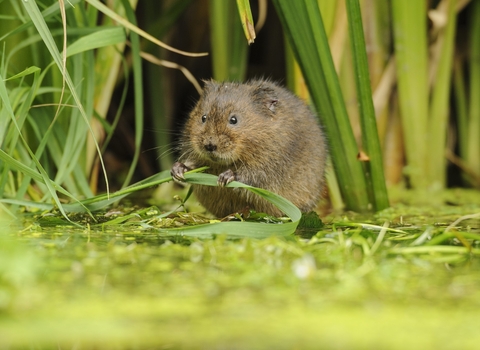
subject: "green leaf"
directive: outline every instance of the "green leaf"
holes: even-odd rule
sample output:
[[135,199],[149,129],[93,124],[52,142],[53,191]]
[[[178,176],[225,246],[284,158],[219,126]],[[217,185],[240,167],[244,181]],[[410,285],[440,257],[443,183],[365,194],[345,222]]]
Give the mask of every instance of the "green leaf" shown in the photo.
[[426,0],[392,0],[392,16],[393,22],[396,66],[398,85],[399,104],[403,129],[403,133],[406,156],[408,164],[407,175],[409,175],[411,185],[415,188],[425,188],[429,185],[428,176],[427,142],[426,138],[428,133],[428,87],[427,68],[428,64],[427,53],[427,7]]
[[125,42],[126,38],[124,29],[121,27],[113,27],[111,28],[101,29],[91,34],[82,37],[67,47],[67,57],[83,52],[95,49],[102,47],[114,45]]
[[210,19],[212,51],[213,78],[218,81],[242,81],[245,79],[248,47],[243,35],[238,14],[238,9],[232,1],[216,0],[210,0]]
[[375,211],[382,210],[389,206],[388,198],[383,169],[382,153],[378,136],[375,112],[373,104],[366,49],[359,0],[347,0],[347,11],[349,22],[349,28],[350,40],[352,48],[355,73],[355,78],[360,114],[363,147],[369,159],[368,161],[364,162],[366,174],[367,182],[371,187],[371,199],[374,204]]
[[[135,147],[134,156],[127,175],[123,185],[125,186],[130,182],[136,168],[140,156],[144,127],[144,110],[143,106],[144,100],[142,73],[142,60],[140,56],[140,44],[139,35],[131,31],[130,36],[132,52],[133,74],[134,93],[135,105]],[[128,19],[132,24],[136,25],[135,14],[128,0],[122,0],[123,5]]]
[[4,80],[4,81],[8,81],[20,78],[40,71],[40,68],[33,66],[32,66],[17,74],[16,74],[13,76]]
[[117,22],[124,27],[132,31],[146,39],[158,45],[159,46],[176,53],[192,57],[199,57],[208,55],[208,53],[191,53],[176,49],[170,46],[165,44],[152,36],[143,30],[134,25],[130,22],[116,13],[107,6],[101,2],[97,0],[86,0],[89,4],[96,8],[96,9],[112,19]]
[[346,204],[347,208],[357,211],[364,211],[371,210],[374,203],[370,203],[365,176],[361,165],[357,158],[358,150],[352,130],[335,68],[333,62],[321,15],[316,0],[275,0],[273,1],[297,60],[301,68],[320,119],[325,127],[328,136],[332,161],[337,175],[340,189]]
[[[280,224],[271,224],[247,222],[213,222],[213,223],[169,229],[160,229],[159,232],[169,236],[174,235],[178,235],[207,238],[217,234],[225,234],[230,237],[245,237],[262,238],[273,235],[277,235],[286,236],[294,233],[298,225],[302,215],[299,209],[288,200],[278,195],[263,189],[257,188],[238,182],[234,181],[226,187],[244,188],[260,196],[273,204],[288,216],[292,221]],[[108,198],[106,195],[101,195],[76,203],[63,205],[64,210],[71,212],[83,211],[87,208],[92,211],[101,209],[138,190],[158,185],[172,180],[169,170],[162,172],[131,186],[111,194]],[[185,179],[187,183],[210,186],[217,186],[217,177],[213,175],[196,173],[205,169],[203,167],[189,172],[185,173]],[[0,200],[0,202],[22,204],[26,206],[37,207],[43,209],[48,208],[46,204],[23,201],[4,200]]]
[[[99,146],[95,139],[95,135],[90,125],[88,116],[87,116],[81,101],[68,71],[64,67],[60,53],[45,21],[35,1],[22,1],[22,3],[30,17],[54,61],[62,74],[64,79],[70,90],[72,96],[80,113],[89,129],[90,132],[93,137],[95,145],[106,182],[107,192],[109,191],[109,187],[107,174]],[[48,182],[46,182],[46,183],[48,187]]]
[[470,83],[469,118],[469,130],[467,155],[466,159],[469,165],[477,175],[480,175],[480,99],[478,98],[480,95],[480,14],[480,1],[477,0],[471,4],[472,6],[471,20],[470,45],[470,75],[469,73]]
[[237,5],[244,33],[248,43],[249,44],[253,43],[256,37],[254,25],[253,18],[251,11],[249,0],[237,0]]
[[439,188],[446,188],[446,165],[445,150],[447,146],[447,132],[449,124],[449,101],[451,81],[453,56],[457,18],[456,13],[456,1],[450,0],[448,3],[446,16],[447,18],[446,24],[441,34],[441,38],[437,39],[441,44],[439,55],[439,60],[436,73],[435,83],[432,87],[432,94],[430,107],[428,151],[429,169],[429,178],[432,185]]

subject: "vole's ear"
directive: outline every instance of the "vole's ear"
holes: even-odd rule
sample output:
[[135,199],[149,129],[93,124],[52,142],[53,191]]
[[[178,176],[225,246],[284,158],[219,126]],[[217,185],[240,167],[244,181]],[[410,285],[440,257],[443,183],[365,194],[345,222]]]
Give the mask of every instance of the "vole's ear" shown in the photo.
[[276,105],[278,101],[278,99],[268,99],[270,100],[266,101],[267,108],[268,108],[273,112],[275,112]]
[[274,90],[268,87],[260,86],[259,86],[254,90],[253,95],[254,99],[257,103],[261,104],[266,107],[272,112],[275,113],[278,101],[278,99]]
[[218,90],[219,86],[219,84],[215,81],[212,79],[208,79],[210,80],[202,80],[204,84],[203,91],[204,94],[209,92]]

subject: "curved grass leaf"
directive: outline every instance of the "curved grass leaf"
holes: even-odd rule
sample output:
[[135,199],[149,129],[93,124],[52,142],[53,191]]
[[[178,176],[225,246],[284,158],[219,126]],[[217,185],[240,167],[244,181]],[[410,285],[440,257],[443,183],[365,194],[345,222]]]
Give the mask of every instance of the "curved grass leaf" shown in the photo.
[[[257,188],[235,181],[227,185],[227,187],[244,188],[260,196],[273,204],[287,215],[291,220],[291,222],[280,224],[269,224],[246,222],[218,222],[207,224],[169,229],[160,229],[159,231],[167,235],[181,235],[185,236],[206,238],[211,237],[216,234],[225,234],[230,237],[241,237],[262,238],[274,235],[279,235],[284,236],[293,234],[298,225],[301,217],[301,213],[299,209],[289,201],[282,197],[266,190]],[[211,186],[217,186],[217,177],[209,174],[190,173],[184,175],[187,183]],[[165,180],[170,181],[170,176]]]
[[161,47],[176,53],[191,57],[199,57],[208,55],[208,53],[191,53],[176,49],[160,41],[130,22],[119,15],[104,4],[97,0],[87,0],[85,1],[94,7],[99,11],[116,21],[124,27],[132,31],[146,39],[156,44]]
[[91,34],[80,37],[77,41],[68,46],[67,51],[67,57],[83,52],[95,49],[102,47],[114,45],[125,42],[126,38],[124,29],[121,27],[111,27],[103,29],[103,28]]
[[[233,187],[244,188],[258,195],[273,204],[288,216],[292,221],[280,224],[271,224],[247,222],[215,222],[214,223],[168,229],[159,229],[159,233],[169,236],[174,235],[178,235],[207,238],[217,234],[225,234],[230,237],[244,237],[261,238],[273,235],[287,236],[293,234],[299,223],[301,216],[300,210],[288,200],[278,195],[263,189],[257,188],[235,181],[227,185],[227,187]],[[101,195],[76,203],[63,205],[63,209],[68,212],[75,212],[88,210],[92,211],[101,209],[136,191],[158,185],[172,180],[169,169],[121,190],[110,194],[110,198],[105,195]],[[185,174],[186,183],[210,186],[217,186],[217,177],[213,175],[196,173],[205,169],[199,168]],[[16,204],[43,209],[53,209],[53,205],[15,200],[5,200],[0,200],[2,202]]]

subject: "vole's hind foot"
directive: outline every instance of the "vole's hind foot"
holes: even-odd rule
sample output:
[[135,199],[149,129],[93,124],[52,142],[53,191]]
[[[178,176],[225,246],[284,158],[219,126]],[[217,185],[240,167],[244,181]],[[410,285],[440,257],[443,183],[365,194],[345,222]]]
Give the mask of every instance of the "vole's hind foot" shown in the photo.
[[184,182],[185,180],[184,173],[190,170],[192,170],[186,166],[186,165],[180,162],[175,162],[177,163],[174,163],[171,170],[171,174],[174,181],[179,182]]
[[230,169],[228,169],[228,170],[222,173],[218,176],[217,184],[221,187],[223,187],[235,180],[236,180],[236,176],[234,172]]

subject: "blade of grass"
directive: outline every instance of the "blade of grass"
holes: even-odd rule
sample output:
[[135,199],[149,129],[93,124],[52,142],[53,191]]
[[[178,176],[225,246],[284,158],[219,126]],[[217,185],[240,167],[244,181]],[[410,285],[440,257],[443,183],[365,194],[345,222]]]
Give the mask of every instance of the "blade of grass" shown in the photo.
[[[239,188],[245,188],[274,204],[290,218],[291,222],[280,224],[269,224],[246,222],[217,222],[208,224],[168,229],[160,229],[159,232],[169,236],[174,234],[179,235],[193,237],[209,238],[217,234],[227,234],[227,236],[232,238],[239,237],[264,238],[273,235],[280,235],[284,236],[293,234],[300,220],[301,216],[300,210],[287,200],[275,194],[265,190],[253,187],[234,181],[228,185],[228,187]],[[212,186],[217,186],[217,177],[209,174],[192,173],[190,172],[185,174],[185,178],[188,183]],[[164,181],[162,182],[171,181],[171,177],[168,170],[160,174],[167,175],[167,176],[155,182]],[[144,186],[149,184],[144,182]]]
[[238,10],[240,17],[241,22],[244,32],[246,38],[249,45],[254,42],[256,36],[255,32],[255,28],[251,11],[249,0],[237,0],[237,4]]
[[392,15],[394,31],[394,41],[398,86],[399,102],[408,166],[406,172],[413,188],[427,188],[430,183],[428,179],[426,137],[428,133],[428,89],[427,66],[427,45],[426,0],[392,0]]
[[[130,38],[132,53],[133,75],[134,96],[135,112],[135,146],[134,155],[129,170],[122,187],[123,187],[129,184],[138,163],[140,154],[144,128],[144,112],[143,103],[144,97],[143,90],[142,61],[140,55],[140,42],[139,37],[136,33],[132,32],[130,34]],[[128,0],[121,0],[124,7],[127,18],[133,25],[137,26],[135,14]]]
[[333,29],[335,14],[338,7],[337,4],[338,0],[317,0],[318,5],[320,10],[325,28],[325,31],[328,37],[329,37]]
[[376,210],[386,209],[389,205],[387,192],[383,170],[382,154],[378,134],[372,95],[365,44],[365,40],[363,34],[363,28],[359,0],[347,0],[347,13],[349,21],[349,28],[351,47],[352,47],[356,87],[360,112],[360,117],[362,133],[362,142],[364,150],[367,154],[369,160],[364,162],[367,182],[371,189],[372,201]]
[[459,153],[461,158],[466,159],[468,152],[468,135],[469,131],[468,124],[468,108],[467,95],[463,69],[462,64],[460,57],[456,57],[454,65],[454,75],[453,88],[455,100],[456,113],[457,119],[458,136],[459,148]]
[[[0,42],[2,42],[7,38],[14,35],[22,32],[35,24],[31,20],[17,27],[13,30],[7,33],[0,37]],[[41,12],[42,16],[46,20],[55,15],[57,15],[60,11],[60,7],[59,2],[56,2]],[[81,2],[83,0],[69,0],[68,2],[72,7]]]
[[387,252],[390,254],[401,254],[405,255],[414,254],[433,254],[437,253],[454,254],[467,254],[476,256],[480,255],[480,249],[469,249],[465,247],[455,246],[421,246],[417,247],[404,247],[392,248]]
[[235,5],[232,1],[216,0],[210,0],[210,15],[211,37],[213,78],[218,81],[243,81],[245,77],[248,46],[242,33],[238,11]]
[[229,39],[227,27],[228,25],[228,12],[229,2],[218,0],[210,0],[210,27],[211,32],[210,36],[212,52],[212,61],[213,75],[214,79],[221,81],[228,80],[229,74],[229,56],[228,43]]
[[478,98],[480,95],[480,14],[480,1],[474,1],[472,4],[470,40],[470,77],[469,122],[468,149],[467,157],[466,159],[469,166],[475,173],[480,174],[480,99]]
[[[60,183],[65,183],[69,189],[78,193],[77,185],[72,176],[72,172],[83,157],[85,149],[85,142],[89,133],[88,125],[84,121],[78,108],[72,108],[69,110],[65,108],[64,115],[58,121],[54,120],[54,139],[58,144],[61,149],[53,150],[51,146],[53,142],[48,142],[50,153],[50,157],[56,165],[57,169],[55,178],[55,182]],[[72,56],[70,62],[73,74],[72,78],[77,89],[79,98],[84,102],[84,108],[86,115],[93,116],[93,86],[95,79],[95,74],[93,70],[86,68],[94,66],[94,54],[91,50]],[[83,169],[82,174],[85,179],[88,179],[89,173],[88,169]],[[87,192],[82,192],[85,197],[93,194],[90,188]],[[66,120],[70,122],[66,124],[61,122]]]
[[[54,40],[38,7],[35,1],[22,2],[22,3],[33,22],[38,32],[41,36],[51,56],[54,60],[60,71],[63,72],[65,81],[68,86],[78,108],[86,124],[88,125],[90,133],[94,136],[93,131],[89,123],[89,119],[86,114],[82,103],[76,91],[76,89],[70,76],[67,69],[64,72],[62,59]],[[107,193],[109,190],[107,174],[98,143],[95,141],[95,147],[99,157],[106,183]]]
[[109,27],[105,28],[99,27],[96,31],[88,35],[82,36],[77,40],[73,43],[68,46],[67,51],[67,57],[70,57],[76,54],[95,49],[107,46],[112,46],[120,43],[124,43],[126,39],[124,29],[121,27]]
[[[310,95],[300,68],[295,59],[293,51],[288,41],[285,44],[285,49],[287,77],[287,85],[291,91],[306,101],[310,101]],[[326,175],[325,177],[328,189],[329,198],[333,209],[336,210],[343,210],[345,206],[343,202],[342,196],[331,160],[330,155],[327,160]]]
[[428,155],[431,186],[441,188],[445,188],[446,184],[446,160],[445,156],[447,131],[448,130],[449,102],[455,36],[456,22],[456,0],[449,0],[446,11],[443,15],[446,16],[446,25],[437,40],[440,40],[440,49],[435,53],[439,56],[439,61],[432,87],[432,97],[430,106],[428,150]]
[[[50,180],[45,170],[29,147],[27,142],[23,136],[20,129],[16,123],[15,116],[11,107],[6,87],[3,80],[3,78],[0,74],[0,97],[3,102],[3,106],[8,112],[10,116],[13,123],[16,127],[20,138],[31,159],[35,164],[39,172],[36,177],[46,185],[50,194],[64,217],[69,220],[64,209],[63,210],[62,204],[59,199],[56,192],[59,188],[59,186]],[[9,164],[18,163],[15,159],[12,158],[7,154],[0,150],[0,155],[4,159],[10,160]],[[21,167],[25,170],[31,168],[25,167]],[[70,198],[74,198],[72,195],[68,194]]]
[[86,0],[88,3],[110,18],[117,22],[124,27],[134,32],[140,36],[156,44],[161,47],[176,53],[191,57],[199,57],[208,55],[208,53],[191,53],[176,49],[162,42],[136,26],[116,13],[98,0]]
[[[179,235],[193,237],[209,238],[217,234],[226,234],[231,238],[242,237],[262,238],[274,235],[288,236],[294,233],[299,223],[301,216],[300,210],[289,201],[282,197],[268,191],[250,186],[234,181],[228,185],[228,187],[237,188],[244,188],[260,196],[275,205],[291,219],[291,222],[279,224],[272,224],[245,222],[213,222],[209,224],[182,227],[170,229],[159,229],[158,231],[166,236]],[[139,190],[161,184],[172,180],[169,169],[153,176],[129,187],[111,194],[110,198],[102,195],[82,201],[82,206],[76,203],[63,205],[69,212],[78,211],[87,207],[91,210],[97,210],[104,207],[125,196]],[[217,186],[218,177],[208,174],[201,174],[195,172],[205,170],[200,168],[185,174],[186,183],[210,186]],[[0,202],[21,204],[27,206],[36,206],[43,209],[47,209],[47,204],[43,203],[31,203],[26,201],[10,200],[4,200],[0,199]]]
[[[96,118],[91,121],[91,126],[98,141],[104,143],[105,132],[100,119],[106,119],[108,111],[111,105],[112,98],[115,87],[119,79],[120,65],[125,59],[122,55],[125,49],[126,42],[125,41],[113,46],[106,46],[98,49],[96,53],[95,64],[95,79],[93,99],[93,109],[100,118]],[[85,166],[86,171],[90,173],[90,186],[93,192],[98,188],[99,165],[93,137],[87,138]],[[101,21],[102,25],[113,26],[118,24],[109,17],[101,15],[101,12],[93,6],[89,6],[87,15],[91,24],[92,25]],[[119,15],[124,15],[124,8],[120,1],[112,2],[113,11]],[[136,4],[136,0],[130,1]]]
[[[171,110],[172,106],[170,95],[172,93],[170,89],[170,82],[165,74],[166,70],[158,65],[159,62],[154,64],[144,64],[145,76],[155,76],[155,79],[145,79],[146,91],[154,92],[153,96],[147,99],[151,113],[156,118],[152,118],[156,150],[158,166],[161,170],[170,169],[174,161],[174,157],[171,151],[172,136],[170,131],[171,125],[171,120],[168,116],[172,114]],[[193,0],[180,0],[173,2],[162,2],[161,14],[158,10],[159,6],[156,2],[146,2],[147,9],[143,20],[150,24],[147,31],[156,37],[163,39],[168,30],[173,27],[180,17],[191,4]],[[142,48],[145,53],[149,53],[158,60],[158,51],[151,42],[143,41]]]
[[366,211],[370,209],[365,177],[360,163],[357,159],[358,149],[350,125],[344,102],[330,52],[328,41],[323,26],[323,22],[316,1],[308,0],[291,1],[287,0],[274,0],[274,4],[278,13],[285,31],[295,53],[296,58],[301,68],[320,118],[326,130],[330,141],[331,155],[338,178],[341,191],[348,208],[357,211]]

